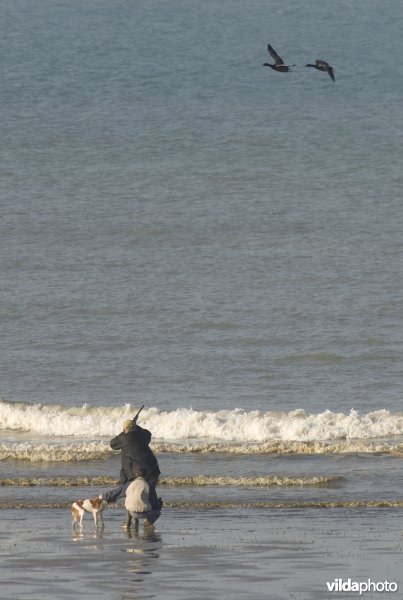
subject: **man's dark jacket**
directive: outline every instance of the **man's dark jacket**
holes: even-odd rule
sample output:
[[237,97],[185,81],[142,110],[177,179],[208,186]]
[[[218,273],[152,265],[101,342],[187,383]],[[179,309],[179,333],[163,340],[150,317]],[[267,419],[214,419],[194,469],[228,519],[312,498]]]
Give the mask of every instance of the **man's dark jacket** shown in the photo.
[[146,479],[156,482],[160,474],[158,462],[155,456],[149,446],[151,439],[151,432],[142,428],[136,424],[133,429],[126,433],[122,432],[110,441],[110,445],[113,450],[122,450],[120,481],[122,484],[134,478],[136,467],[139,466],[145,469],[147,473]]

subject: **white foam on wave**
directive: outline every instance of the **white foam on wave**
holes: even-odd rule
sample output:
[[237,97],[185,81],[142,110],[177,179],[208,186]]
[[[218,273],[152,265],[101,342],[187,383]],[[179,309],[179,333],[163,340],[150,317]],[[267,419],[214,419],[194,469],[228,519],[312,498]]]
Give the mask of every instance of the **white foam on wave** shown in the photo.
[[138,410],[129,404],[115,408],[95,407],[84,404],[80,407],[68,407],[61,405],[49,405],[8,402],[0,401],[0,429],[5,430],[25,432],[31,432],[45,436],[54,436],[63,437],[68,436],[91,437],[112,437],[122,430],[122,421],[132,418]]
[[[325,411],[321,413],[309,413],[302,409],[287,412],[259,411],[248,411],[241,409],[215,411],[198,411],[181,407],[170,411],[163,411],[156,408],[145,408],[141,414],[140,424],[152,431],[154,441],[183,443],[192,440],[215,443],[255,443],[262,444],[276,441],[291,442],[320,442],[336,440],[370,439],[394,438],[403,436],[403,413],[392,413],[385,409],[362,414],[353,409],[348,413]],[[62,437],[73,436],[85,439],[99,437],[111,438],[121,431],[122,421],[131,417],[137,412],[137,408],[128,404],[121,407],[96,407],[85,405],[78,407],[7,402],[0,401],[0,429],[10,431],[29,432],[48,437]]]
[[25,460],[31,462],[77,462],[95,460],[101,459],[110,454],[111,450],[106,442],[101,442],[93,441],[91,442],[51,443],[31,443],[27,442],[19,443],[6,443],[0,444],[0,460]]
[[[161,452],[181,453],[214,453],[238,455],[275,454],[327,454],[327,455],[356,453],[371,454],[393,454],[403,456],[403,444],[394,442],[377,442],[370,440],[342,440],[344,441],[317,442],[276,441],[261,443],[241,443],[231,444],[225,443],[195,442],[189,441],[184,443],[168,442],[151,444],[152,448],[157,454]],[[106,441],[68,441],[63,442],[44,442],[40,443],[18,442],[8,442],[0,444],[0,460],[21,460],[33,462],[75,462],[99,460],[104,459],[114,452]]]

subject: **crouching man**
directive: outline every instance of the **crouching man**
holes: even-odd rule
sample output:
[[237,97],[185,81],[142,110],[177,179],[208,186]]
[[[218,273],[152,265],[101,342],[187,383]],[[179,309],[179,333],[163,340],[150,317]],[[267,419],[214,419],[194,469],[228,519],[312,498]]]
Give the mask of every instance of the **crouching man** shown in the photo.
[[134,518],[134,523],[137,528],[139,522],[139,518],[144,518],[144,527],[150,531],[154,529],[153,524],[160,516],[163,503],[161,499],[157,497],[155,486],[152,481],[147,482],[147,470],[138,465],[135,468],[135,478],[124,484],[107,492],[105,492],[99,496],[108,503],[115,502],[121,498],[125,497],[125,505],[127,512],[127,519],[123,526],[127,529],[130,528]]
[[154,497],[154,494],[150,494],[150,487],[146,479],[146,470],[141,467],[136,467],[136,478],[127,486],[126,490],[125,507],[127,512],[127,516],[125,526],[128,530],[130,528],[134,518],[134,524],[137,528],[141,517],[144,521],[144,527],[149,531],[153,531],[155,522],[161,515],[162,502],[161,498]]
[[155,495],[155,488],[150,489],[150,486],[145,477],[147,473],[145,469],[141,467],[136,467],[135,475],[135,479],[127,486],[125,494],[125,506],[127,513],[127,518],[125,526],[128,530],[132,526],[133,518],[135,527],[138,527],[139,519],[143,517],[144,526],[148,531],[152,531],[156,520],[160,517],[162,505],[162,500]]

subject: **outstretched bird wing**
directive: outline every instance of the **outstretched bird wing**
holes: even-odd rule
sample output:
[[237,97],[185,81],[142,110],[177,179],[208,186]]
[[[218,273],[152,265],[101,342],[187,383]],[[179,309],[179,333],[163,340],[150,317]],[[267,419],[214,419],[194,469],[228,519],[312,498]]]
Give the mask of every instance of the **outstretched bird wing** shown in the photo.
[[281,57],[277,54],[270,44],[268,44],[268,51],[270,55],[273,59],[275,63],[276,64],[281,65],[279,64],[284,64],[284,62]]
[[332,80],[335,81],[333,66],[332,68],[326,61],[321,60],[317,59],[316,62],[317,67],[321,68],[323,70],[327,71]]
[[333,69],[330,65],[327,70],[328,73],[332,80],[335,82],[334,70]]

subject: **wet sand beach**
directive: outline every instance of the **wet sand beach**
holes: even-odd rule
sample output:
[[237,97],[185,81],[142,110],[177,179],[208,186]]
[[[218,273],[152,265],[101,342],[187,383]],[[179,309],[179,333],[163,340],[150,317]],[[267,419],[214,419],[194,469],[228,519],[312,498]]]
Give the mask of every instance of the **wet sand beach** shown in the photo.
[[[105,512],[105,529],[95,532],[91,515],[86,515],[84,531],[72,533],[69,511],[65,509],[1,510],[0,543],[1,560],[0,575],[2,600],[67,600],[71,598],[96,598],[100,600],[129,600],[150,598],[203,600],[220,598],[250,600],[258,598],[308,600],[342,597],[358,598],[357,592],[330,593],[325,585],[338,579],[355,581],[394,582],[402,589],[401,566],[403,555],[401,518],[402,509],[343,509],[269,510],[253,509],[231,510],[205,510],[165,509],[154,533],[145,534],[141,525],[138,534],[121,529],[125,511],[109,507]],[[366,592],[362,598],[399,598],[401,591]]]

